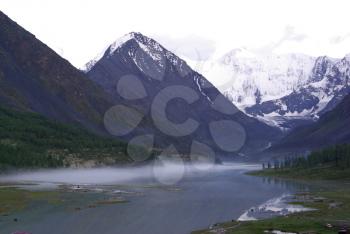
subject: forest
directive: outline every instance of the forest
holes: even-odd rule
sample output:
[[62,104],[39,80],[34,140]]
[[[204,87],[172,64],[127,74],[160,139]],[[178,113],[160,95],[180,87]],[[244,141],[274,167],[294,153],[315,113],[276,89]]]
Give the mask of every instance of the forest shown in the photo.
[[126,143],[120,141],[112,138],[103,137],[95,135],[77,126],[62,124],[45,118],[37,114],[33,113],[14,111],[6,108],[0,107],[0,168],[15,167],[63,167],[70,166],[71,162],[77,159],[88,160],[94,160],[102,163],[108,160],[110,164],[126,162],[132,161],[127,157],[126,148]]
[[263,163],[263,169],[268,169],[272,168],[276,169],[291,168],[311,168],[321,166],[332,166],[341,169],[350,168],[350,144],[344,144],[340,145],[337,145],[325,148],[325,149],[314,151],[308,154],[300,156],[288,156],[281,160],[276,159],[271,162]]

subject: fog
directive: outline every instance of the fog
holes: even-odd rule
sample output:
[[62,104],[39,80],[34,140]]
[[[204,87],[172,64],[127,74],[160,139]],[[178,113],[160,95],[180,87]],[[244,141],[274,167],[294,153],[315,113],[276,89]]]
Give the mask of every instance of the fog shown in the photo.
[[34,182],[44,182],[68,184],[88,184],[107,185],[133,183],[158,183],[168,185],[173,185],[179,182],[183,179],[187,179],[193,177],[199,177],[203,175],[207,175],[214,172],[229,170],[253,170],[259,168],[259,165],[250,164],[234,163],[219,165],[168,163],[162,163],[156,162],[150,165],[134,167],[111,167],[103,168],[81,169],[70,168],[68,169],[61,169],[39,170],[14,172],[0,176],[0,183],[11,183]]
[[[82,233],[89,234],[125,233],[144,234],[160,234],[167,233],[171,234],[190,233],[194,230],[201,229],[219,221],[237,219],[251,207],[257,207],[272,198],[277,198],[284,194],[288,194],[295,187],[266,181],[258,177],[243,175],[246,171],[260,168],[260,166],[234,163],[217,165],[207,164],[162,163],[156,161],[147,166],[85,169],[62,169],[16,172],[6,175],[0,175],[0,185],[17,187],[22,189],[35,190],[58,189],[64,202],[53,206],[46,201],[35,203],[19,215],[2,217],[1,229],[2,233],[12,233],[18,229],[19,225],[31,233],[42,234]],[[88,206],[95,203],[96,199],[121,199],[128,201],[118,204],[100,205],[94,209]],[[263,207],[270,209],[276,207],[269,204]],[[14,222],[13,218],[20,217],[20,222]],[[77,212],[76,207],[83,208]]]

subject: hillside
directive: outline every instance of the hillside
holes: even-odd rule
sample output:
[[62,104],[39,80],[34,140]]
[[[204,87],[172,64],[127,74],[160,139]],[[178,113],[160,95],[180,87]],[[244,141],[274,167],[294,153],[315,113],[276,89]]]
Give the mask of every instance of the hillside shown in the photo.
[[319,121],[314,124],[307,126],[301,127],[294,130],[287,136],[283,139],[276,145],[269,150],[275,150],[302,149],[315,149],[324,147],[324,146],[350,142],[350,128],[347,126],[350,122],[350,94],[334,109],[326,113],[321,117]]
[[30,111],[39,113],[51,119],[67,123],[77,123],[94,131],[103,132],[102,123],[103,116],[106,110],[113,104],[110,98],[104,91],[91,81],[81,72],[30,33],[17,24],[0,11],[0,104],[20,110]]
[[76,166],[93,166],[110,164],[132,162],[126,155],[126,144],[109,138],[103,138],[92,134],[81,128],[63,124],[49,120],[37,114],[32,113],[20,112],[0,107],[0,167],[53,167]]

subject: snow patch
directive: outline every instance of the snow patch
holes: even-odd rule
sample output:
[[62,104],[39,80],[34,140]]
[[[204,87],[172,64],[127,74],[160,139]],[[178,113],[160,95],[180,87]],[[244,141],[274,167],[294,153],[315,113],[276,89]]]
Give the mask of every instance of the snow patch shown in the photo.
[[118,39],[108,46],[93,59],[84,65],[82,69],[80,69],[86,72],[89,72],[96,63],[101,60],[108,50],[108,54],[111,55],[122,45],[134,37],[134,33],[129,33]]
[[242,221],[255,220],[262,219],[274,216],[283,215],[287,215],[291,213],[310,211],[315,210],[313,209],[304,207],[300,205],[294,205],[287,203],[291,201],[291,195],[289,194],[284,194],[280,196],[279,197],[273,198],[260,205],[257,207],[253,207],[251,208],[247,211],[242,214],[238,219],[238,221]]

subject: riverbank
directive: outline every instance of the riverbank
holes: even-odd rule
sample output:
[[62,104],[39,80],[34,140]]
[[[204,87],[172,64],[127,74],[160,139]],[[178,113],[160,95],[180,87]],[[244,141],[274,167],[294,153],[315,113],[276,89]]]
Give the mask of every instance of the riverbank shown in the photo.
[[128,191],[121,190],[112,186],[100,187],[92,186],[70,185],[46,184],[36,184],[0,184],[0,216],[6,217],[11,215],[16,217],[16,213],[19,213],[28,208],[34,204],[46,205],[51,208],[58,207],[66,207],[68,210],[77,211],[88,208],[95,208],[102,205],[115,204],[127,202],[126,195],[130,196],[136,194]]
[[[287,179],[291,180],[296,179],[312,185],[317,183],[317,186],[322,185],[317,189],[313,189],[308,192],[298,192],[294,194],[296,200],[290,203],[313,209],[309,211],[298,213],[288,214],[277,217],[262,220],[252,221],[231,221],[217,224],[208,229],[191,232],[194,234],[217,233],[236,233],[234,234],[247,233],[251,234],[260,233],[317,233],[322,234],[337,233],[343,229],[350,230],[350,180],[346,179],[350,170],[339,170],[333,171],[329,168],[313,168],[306,170],[296,170],[284,169],[276,170],[272,169],[260,171],[249,172],[250,175]],[[328,179],[328,181],[310,181],[316,179]],[[333,186],[328,186],[330,184]]]
[[210,229],[191,232],[194,234],[217,233],[236,233],[234,234],[247,233],[251,234],[260,233],[275,233],[272,231],[281,231],[281,233],[318,233],[323,234],[336,233],[344,227],[349,228],[350,226],[350,188],[342,189],[340,188],[332,191],[316,191],[308,193],[299,193],[295,195],[299,201],[294,203],[310,208],[313,208],[317,210],[291,214],[264,220],[252,221],[234,221],[222,223],[216,225]]

